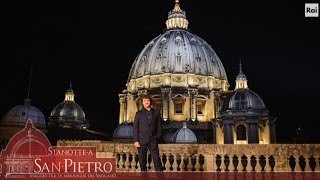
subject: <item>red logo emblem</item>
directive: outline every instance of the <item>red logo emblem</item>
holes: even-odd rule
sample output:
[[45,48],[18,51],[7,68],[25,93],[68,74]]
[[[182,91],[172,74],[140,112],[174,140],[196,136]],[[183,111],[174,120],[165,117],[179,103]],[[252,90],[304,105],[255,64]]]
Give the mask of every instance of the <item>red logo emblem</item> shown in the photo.
[[7,145],[5,150],[0,155],[0,179],[18,178],[21,179],[41,178],[46,179],[71,179],[75,178],[92,179],[116,178],[116,158],[96,158],[96,147],[55,147],[51,146],[49,141],[45,135],[40,131],[33,127],[32,121],[28,121],[24,129],[13,136]]

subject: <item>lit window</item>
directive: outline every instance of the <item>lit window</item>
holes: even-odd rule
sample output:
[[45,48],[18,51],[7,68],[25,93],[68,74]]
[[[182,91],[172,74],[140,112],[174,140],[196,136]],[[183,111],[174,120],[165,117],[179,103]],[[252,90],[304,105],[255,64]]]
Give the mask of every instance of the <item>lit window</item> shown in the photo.
[[205,104],[206,103],[205,100],[201,99],[202,100],[198,100],[197,103],[197,114],[202,115],[204,114],[204,110]]
[[203,114],[202,111],[202,104],[198,103],[200,104],[197,104],[197,113],[199,114]]
[[175,113],[178,114],[182,114],[182,103],[181,102],[177,102],[176,104],[175,102]]

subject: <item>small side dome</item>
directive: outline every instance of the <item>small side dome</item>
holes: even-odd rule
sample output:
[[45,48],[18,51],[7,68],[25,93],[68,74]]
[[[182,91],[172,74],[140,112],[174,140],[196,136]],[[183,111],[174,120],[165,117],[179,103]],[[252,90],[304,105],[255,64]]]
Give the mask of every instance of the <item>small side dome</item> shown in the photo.
[[177,131],[176,132],[173,136],[172,142],[175,143],[197,143],[197,138],[195,134],[194,135],[193,131],[188,128],[187,127],[186,122],[184,122],[183,125],[183,127]]
[[123,142],[131,142],[133,137],[133,129],[132,125],[125,123],[123,124],[119,124],[117,128],[114,131],[113,136],[113,140]]
[[251,110],[267,110],[265,105],[263,101],[260,96],[256,93],[248,89],[237,89],[237,90],[230,94],[225,100],[222,105],[221,112],[229,110],[233,110],[237,111],[253,109]]
[[88,120],[86,120],[84,111],[83,110],[74,100],[74,93],[70,83],[70,88],[66,91],[65,96],[65,100],[57,105],[55,107],[52,111],[49,120],[48,126],[51,127],[61,127],[66,128],[81,129],[79,130],[84,129],[84,130],[89,128],[89,124]]
[[268,115],[268,111],[261,97],[256,93],[249,89],[247,82],[247,78],[246,77],[242,71],[242,65],[240,61],[239,69],[239,73],[236,78],[236,86],[234,91],[226,97],[222,104],[220,114],[223,118],[223,116],[228,116],[232,114],[234,115],[232,116],[254,115],[261,115],[263,116]]
[[1,126],[6,126],[13,127],[11,126],[18,127],[25,127],[27,120],[31,120],[35,127],[39,129],[46,129],[46,123],[45,118],[42,112],[37,108],[33,106],[31,106],[31,100],[29,99],[25,99],[24,104],[25,105],[18,105],[13,108],[6,114],[4,118],[0,123]]

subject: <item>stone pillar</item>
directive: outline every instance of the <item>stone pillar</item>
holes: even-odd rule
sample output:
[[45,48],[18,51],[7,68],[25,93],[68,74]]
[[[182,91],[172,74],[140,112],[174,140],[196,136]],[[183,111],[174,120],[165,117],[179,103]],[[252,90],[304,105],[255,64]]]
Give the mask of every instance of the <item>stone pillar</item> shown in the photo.
[[218,118],[219,116],[220,107],[219,109],[220,105],[220,94],[219,92],[215,92],[214,95],[214,105],[213,110],[214,108],[214,115],[213,113],[214,118]]
[[256,143],[259,144],[259,140],[258,125],[258,120],[256,119],[249,119],[247,120],[248,126],[248,144],[252,144]]
[[215,109],[216,103],[215,105],[215,100],[214,91],[212,91],[209,93],[209,97],[206,103],[208,104],[208,107],[206,111],[210,114],[208,114],[209,119],[214,119],[216,118],[215,113],[216,113]]
[[128,93],[126,96],[126,114],[124,118],[128,123],[129,121],[129,123],[134,121],[134,117],[137,110],[137,107],[135,99],[136,96],[133,95]]
[[[268,119],[265,123],[265,124],[264,128],[263,125],[260,132],[262,132],[261,135],[263,140],[263,144],[270,144],[270,136],[271,138],[270,131],[270,124]],[[260,137],[259,139],[261,139]]]
[[171,92],[171,88],[167,88],[163,87],[162,89],[161,87],[162,101],[162,119],[165,121],[169,119],[170,102]]
[[232,132],[233,120],[231,119],[229,120],[225,120],[223,121],[224,131],[224,144],[234,144],[233,137],[233,130]]
[[193,121],[197,120],[197,101],[198,89],[196,88],[190,88],[189,87],[188,92],[190,99],[190,119]]
[[216,119],[214,119],[212,123],[212,128],[213,132],[212,130],[213,135],[212,133],[213,137],[212,135],[213,139],[213,142],[211,143],[216,144],[217,144],[217,130],[216,129],[218,125],[218,123]]
[[119,94],[120,112],[119,110],[119,124],[121,124],[125,122],[123,121],[127,121],[126,116],[126,95],[124,94]]
[[276,119],[276,118],[269,121],[270,131],[270,142],[271,144],[275,144],[276,142],[276,138],[275,123]]

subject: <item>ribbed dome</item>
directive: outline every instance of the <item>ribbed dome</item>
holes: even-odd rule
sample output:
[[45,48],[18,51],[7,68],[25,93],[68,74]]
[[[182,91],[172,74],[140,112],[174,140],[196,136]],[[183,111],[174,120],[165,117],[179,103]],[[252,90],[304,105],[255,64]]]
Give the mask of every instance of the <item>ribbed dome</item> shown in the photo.
[[267,110],[265,105],[263,101],[259,95],[252,91],[248,89],[237,89],[227,97],[226,98],[223,103],[222,105],[221,112],[229,110],[233,110],[237,111],[253,109],[251,110]]
[[79,121],[85,121],[85,114],[83,110],[77,103],[73,102],[62,102],[57,105],[56,106],[52,111],[50,116],[53,117],[58,117],[66,119],[73,119]]
[[185,121],[183,124],[183,128],[179,129],[173,136],[172,142],[177,143],[197,143],[197,138],[195,134],[194,135],[193,131],[188,128],[187,127]]
[[235,90],[225,98],[222,104],[221,109],[219,113],[222,118],[227,117],[232,117],[255,116],[260,117],[264,116],[268,116],[269,113],[263,101],[260,96],[256,93],[250,90],[249,89],[248,85],[248,81],[245,75],[242,70],[242,65],[240,61],[239,68],[239,73],[236,78],[236,83]]
[[218,56],[208,43],[198,36],[193,34],[186,30],[180,29],[167,30],[164,34],[158,36],[148,43],[138,56],[133,64],[128,79],[128,83],[131,79],[135,79],[147,75],[153,75],[165,73],[174,73],[178,74],[193,73],[197,75],[213,76],[219,79],[227,80],[225,70]]
[[31,120],[35,127],[42,129],[46,129],[46,123],[45,118],[42,112],[37,108],[33,106],[31,106],[31,100],[29,99],[25,99],[25,101],[24,105],[18,105],[13,108],[6,114],[4,118],[1,122],[1,126],[14,126],[25,127],[27,120]]
[[67,91],[65,95],[65,100],[57,105],[55,107],[52,111],[50,116],[49,118],[49,122],[48,126],[52,127],[56,127],[57,126],[67,128],[84,129],[88,128],[89,124],[87,120],[85,118],[85,114],[83,110],[74,100],[74,94],[70,84],[70,88]]
[[130,138],[129,139],[133,138],[133,129],[132,125],[130,125],[125,123],[123,124],[119,124],[117,128],[114,130],[113,137],[115,139],[126,139]]

